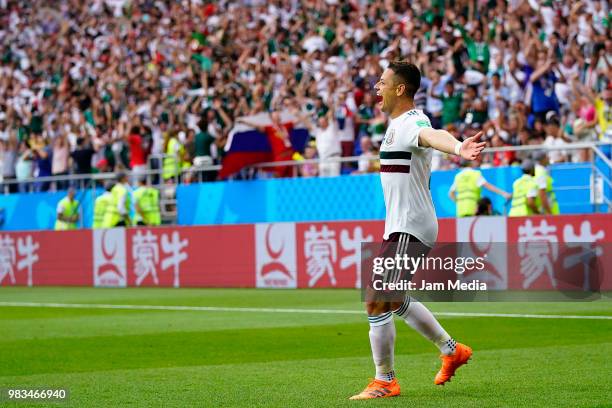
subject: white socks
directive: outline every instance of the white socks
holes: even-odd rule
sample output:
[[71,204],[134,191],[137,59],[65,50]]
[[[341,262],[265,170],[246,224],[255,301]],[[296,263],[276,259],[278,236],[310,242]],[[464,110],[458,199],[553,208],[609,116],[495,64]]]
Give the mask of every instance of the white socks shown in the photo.
[[438,322],[430,311],[421,303],[407,296],[405,302],[394,312],[404,320],[408,325],[435,344],[439,348],[441,353],[445,355],[450,355],[454,354],[456,347],[456,341],[450,337]]
[[369,334],[373,359],[376,369],[376,379],[389,382],[395,378],[395,374],[393,370],[394,348],[396,334],[396,330],[391,311],[381,315],[373,316],[369,316],[370,328]]
[[[368,316],[370,327],[369,335],[373,359],[376,369],[375,379],[390,382],[396,377],[393,369],[394,359],[394,347],[396,335],[396,330],[391,311],[377,316]],[[404,320],[408,325],[435,344],[443,355],[451,355],[455,353],[456,343],[441,326],[430,311],[421,303],[407,296],[404,303],[394,312]]]

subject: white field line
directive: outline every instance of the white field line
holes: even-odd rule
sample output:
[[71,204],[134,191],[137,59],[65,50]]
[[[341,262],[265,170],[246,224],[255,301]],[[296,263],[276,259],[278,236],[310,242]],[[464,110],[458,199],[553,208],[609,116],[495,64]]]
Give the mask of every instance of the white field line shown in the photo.
[[[275,308],[230,307],[190,306],[156,305],[131,305],[109,304],[93,304],[59,303],[21,302],[0,302],[0,307],[21,307],[44,308],[64,308],[87,309],[109,309],[132,310],[151,310],[174,311],[193,311],[216,312],[242,312],[265,313],[290,313],[313,314],[348,314],[363,315],[365,311],[353,310],[331,309]],[[489,317],[512,318],[555,319],[580,319],[603,320],[612,320],[612,316],[564,315],[522,314],[459,312],[435,312],[434,314],[439,316],[460,317]]]

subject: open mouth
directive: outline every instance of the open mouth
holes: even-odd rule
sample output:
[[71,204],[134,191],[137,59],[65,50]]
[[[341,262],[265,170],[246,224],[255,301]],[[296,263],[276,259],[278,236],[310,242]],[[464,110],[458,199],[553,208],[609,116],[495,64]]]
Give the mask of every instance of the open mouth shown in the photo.
[[382,106],[383,102],[383,98],[382,95],[378,94],[376,94],[376,103],[380,106]]

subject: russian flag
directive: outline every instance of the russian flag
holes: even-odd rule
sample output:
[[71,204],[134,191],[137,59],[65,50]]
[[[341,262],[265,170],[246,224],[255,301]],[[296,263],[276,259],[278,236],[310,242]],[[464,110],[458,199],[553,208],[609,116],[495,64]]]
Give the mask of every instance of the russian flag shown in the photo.
[[[269,114],[264,113],[241,118],[265,130],[265,132],[238,122],[230,131],[225,148],[226,155],[223,159],[219,177],[223,179],[239,171],[244,167],[258,163],[291,160],[294,152],[303,152],[305,146],[309,136],[306,128],[293,126],[293,116],[287,112],[282,112],[281,117],[281,122],[289,134],[289,144],[274,130]],[[289,165],[269,169],[281,177],[291,175],[291,169]]]

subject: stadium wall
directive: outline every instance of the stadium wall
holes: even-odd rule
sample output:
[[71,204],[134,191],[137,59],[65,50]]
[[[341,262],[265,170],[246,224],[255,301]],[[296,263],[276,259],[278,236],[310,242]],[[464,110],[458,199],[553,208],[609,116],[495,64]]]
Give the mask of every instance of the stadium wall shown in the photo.
[[[56,211],[58,202],[66,196],[66,191],[59,192],[21,193],[0,195],[0,230],[48,230],[53,229],[56,219]],[[93,208],[94,196],[102,194],[103,190],[99,188],[95,193],[90,190],[82,190],[77,193],[76,198],[81,204],[80,208],[82,220],[82,227],[87,228],[91,228],[93,219]]]
[[[270,222],[319,221],[384,220],[385,209],[380,181],[378,174],[367,174],[329,178],[287,179],[276,179],[203,183],[179,186],[177,190],[178,200],[178,224],[183,225],[217,225]],[[64,192],[9,194],[0,195],[0,230],[41,230],[52,229],[55,223],[57,203],[65,196]],[[551,173],[555,180],[556,193],[562,214],[605,212],[604,206],[597,207],[591,204],[590,189],[591,168],[588,164],[561,164],[551,166]],[[458,170],[432,172],[430,186],[438,217],[455,217],[454,203],[448,198],[448,191]],[[508,191],[512,191],[512,182],[521,175],[520,169],[515,167],[483,169],[483,174],[488,181]],[[77,198],[81,203],[82,228],[90,228],[92,224],[93,195],[91,190],[77,192]],[[504,215],[509,206],[502,198],[485,190],[483,195],[491,198],[495,210]],[[610,188],[602,183],[603,193],[612,199]],[[607,171],[600,163],[601,171]],[[102,190],[98,189],[96,194],[101,194]]]
[[[360,246],[362,242],[380,241],[384,228],[383,221],[269,223],[217,226],[137,228],[100,230],[0,232],[0,286],[15,285],[39,286],[58,285],[109,287],[248,287],[271,288],[359,288]],[[594,250],[603,265],[612,265],[612,251],[596,250],[605,243],[612,243],[612,213],[582,216],[532,217],[479,217],[456,219],[440,219],[438,242],[469,242],[471,252],[478,257],[487,252],[486,246],[492,242],[524,243],[577,242],[576,251]],[[517,245],[503,246],[505,261],[477,277],[494,289],[552,289],[550,277],[544,272],[536,279],[528,282],[520,267],[525,254],[517,253]],[[612,276],[607,276],[600,289],[612,290]],[[574,273],[582,279],[583,270],[577,269]],[[565,262],[555,258],[554,262]]]
[[[378,173],[328,178],[278,179],[206,183],[179,186],[177,191],[178,199],[178,223],[182,225],[211,225],[268,222],[363,220],[383,220],[385,212],[382,190]],[[561,164],[551,166],[551,174],[554,178],[556,193],[562,214],[592,213],[596,210],[607,211],[602,207],[597,209],[590,201],[590,183],[591,171],[590,164]],[[455,205],[448,197],[448,192],[458,170],[432,172],[430,187],[436,211],[438,217],[455,217]],[[516,167],[482,169],[484,177],[493,184],[507,191],[512,192],[512,184],[521,174],[520,168]],[[506,214],[510,207],[501,197],[484,190],[483,195],[491,198],[495,210],[501,214]],[[610,190],[605,191],[610,198]]]

